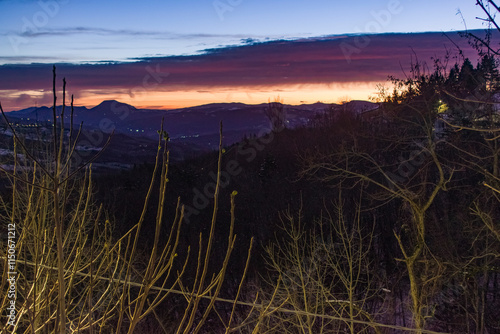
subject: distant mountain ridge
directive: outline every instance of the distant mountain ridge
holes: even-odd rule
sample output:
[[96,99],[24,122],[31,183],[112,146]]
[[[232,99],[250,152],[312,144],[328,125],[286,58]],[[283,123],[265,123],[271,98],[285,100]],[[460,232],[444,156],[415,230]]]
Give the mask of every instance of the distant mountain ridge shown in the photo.
[[[131,168],[135,164],[153,160],[157,150],[158,133],[163,118],[164,128],[171,139],[169,146],[171,161],[180,161],[218,148],[220,122],[223,121],[223,144],[227,146],[240,141],[246,136],[261,135],[270,131],[270,122],[265,113],[266,103],[251,105],[240,103],[215,103],[171,110],[139,109],[131,105],[113,100],[107,100],[94,107],[74,107],[73,124],[77,130],[83,122],[83,131],[79,137],[76,154],[85,157],[100,150],[106,141],[110,133],[115,131],[105,153],[92,166],[103,170]],[[284,105],[288,128],[306,125],[317,115],[332,109],[347,110],[358,114],[378,108],[378,104],[365,101],[352,101],[343,106],[321,103],[297,105]],[[45,133],[50,133],[53,116],[53,108],[45,107],[32,107],[6,113],[10,123],[15,127],[32,129],[34,125]],[[6,149],[12,133],[4,124],[0,128],[0,138]],[[71,109],[67,106],[64,111],[65,127],[68,130],[71,119]],[[57,115],[61,115],[62,106],[56,107]]]
[[[85,129],[100,130],[105,133],[115,132],[133,136],[139,136],[156,139],[161,125],[162,117],[164,121],[164,128],[174,141],[192,142],[201,145],[207,145],[211,148],[216,144],[219,130],[219,121],[223,122],[225,144],[231,144],[240,140],[243,136],[262,133],[270,130],[269,121],[264,112],[267,103],[252,105],[241,103],[215,103],[170,110],[139,109],[131,105],[114,100],[107,100],[92,108],[82,107],[74,107],[73,124],[78,127],[82,122]],[[313,116],[327,109],[333,105],[319,102],[313,104],[291,105],[284,105],[287,117],[287,127],[294,127],[307,124]],[[46,107],[31,107],[26,109],[8,112],[8,117],[20,122],[52,122],[52,108]],[[372,110],[379,106],[375,103],[364,101],[351,101],[345,106],[356,113]],[[64,113],[65,123],[69,125],[70,117],[70,107],[66,107]],[[57,106],[57,115],[61,114],[62,106]]]

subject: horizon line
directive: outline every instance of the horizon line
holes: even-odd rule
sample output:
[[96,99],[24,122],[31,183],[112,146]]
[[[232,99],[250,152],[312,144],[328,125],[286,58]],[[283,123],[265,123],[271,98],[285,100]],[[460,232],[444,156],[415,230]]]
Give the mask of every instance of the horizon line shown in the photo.
[[[155,108],[139,106],[135,106],[129,103],[123,102],[116,100],[104,100],[99,103],[93,106],[73,104],[74,107],[84,107],[90,110],[106,102],[116,102],[122,105],[126,105],[134,108],[138,110],[165,111],[179,110],[212,105],[242,104],[248,106],[255,106],[266,105],[277,101],[273,101],[257,103],[231,102],[216,102],[194,105],[184,107],[176,108]],[[286,106],[308,106],[316,104],[333,105],[339,106],[345,104],[353,102],[365,102],[374,104],[378,104],[382,102],[379,102],[357,99],[354,99],[343,102],[345,103],[328,102],[318,101],[311,103],[303,103],[297,104],[291,103],[287,103],[279,102]],[[12,112],[16,112],[26,110],[32,108],[40,109],[41,108],[53,108],[53,106],[45,105],[40,106],[33,106],[25,108],[5,111],[7,113]],[[60,105],[56,105],[56,108],[59,108],[63,106],[61,103]],[[65,108],[70,108],[70,105],[65,105]]]

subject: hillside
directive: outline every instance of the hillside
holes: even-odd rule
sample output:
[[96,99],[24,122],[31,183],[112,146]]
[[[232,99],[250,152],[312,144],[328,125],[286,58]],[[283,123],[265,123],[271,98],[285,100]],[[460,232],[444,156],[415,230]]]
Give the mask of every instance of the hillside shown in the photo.
[[[167,110],[138,109],[131,105],[112,100],[107,100],[92,108],[80,107],[74,107],[73,122],[77,125],[83,123],[84,128],[101,131],[105,133],[115,132],[133,136],[141,136],[153,139],[157,139],[157,131],[160,127],[162,119],[164,119],[164,127],[173,141],[194,143],[200,145],[207,145],[210,149],[215,148],[211,140],[206,139],[218,134],[220,121],[223,121],[225,137],[225,144],[229,145],[240,140],[244,136],[268,132],[270,128],[269,121],[264,112],[267,104],[250,105],[241,103],[217,103],[179,109]],[[313,116],[324,111],[329,108],[340,106],[321,103],[297,105],[283,105],[286,113],[287,127],[292,128],[307,124]],[[52,109],[47,107],[32,108],[8,112],[9,118],[24,123],[35,123],[50,122],[52,118]],[[365,101],[351,101],[345,106],[357,113],[376,108],[377,104]],[[71,120],[69,108],[66,108],[64,117],[67,124]],[[59,114],[63,107],[59,106],[56,110]]]

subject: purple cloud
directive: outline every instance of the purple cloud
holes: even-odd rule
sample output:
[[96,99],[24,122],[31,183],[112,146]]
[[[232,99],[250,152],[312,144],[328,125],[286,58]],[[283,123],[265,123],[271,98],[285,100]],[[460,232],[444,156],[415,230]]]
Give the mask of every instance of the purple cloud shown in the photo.
[[[287,85],[318,84],[342,84],[356,82],[384,82],[388,75],[403,76],[403,70],[408,71],[412,58],[427,62],[428,67],[432,69],[432,58],[444,58],[447,49],[458,55],[457,46],[461,48],[465,56],[473,58],[477,57],[477,52],[470,47],[465,39],[461,38],[455,33],[448,33],[447,37],[441,33],[361,35],[359,36],[329,36],[318,38],[264,42],[253,42],[248,45],[210,49],[198,55],[141,58],[126,62],[116,62],[85,64],[56,64],[59,78],[66,77],[69,85],[73,91],[83,90],[128,91],[133,95],[134,88],[151,87],[158,91],[191,90],[205,91],[222,87],[269,87]],[[20,91],[51,89],[52,65],[44,64],[32,64],[28,65],[0,65],[0,90],[16,90]]]

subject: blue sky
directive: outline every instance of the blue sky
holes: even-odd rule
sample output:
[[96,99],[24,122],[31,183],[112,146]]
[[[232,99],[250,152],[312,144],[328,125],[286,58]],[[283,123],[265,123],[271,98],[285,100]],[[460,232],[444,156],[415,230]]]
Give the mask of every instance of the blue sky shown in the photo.
[[168,109],[217,102],[263,103],[280,96],[287,103],[337,102],[348,98],[365,100],[376,94],[378,84],[387,82],[387,75],[402,76],[417,55],[421,61],[432,63],[431,58],[440,58],[457,44],[463,48],[467,56],[474,57],[474,52],[455,31],[485,28],[484,23],[475,17],[485,17],[474,0],[374,0],[370,1],[300,0],[181,0],[107,1],[85,0],[0,0],[0,102],[7,111],[38,105],[49,105],[51,100],[51,66],[56,63],[60,77],[67,76],[70,92],[76,96],[76,105],[94,106],[106,99],[115,99],[141,107]]
[[312,37],[336,34],[378,32],[410,32],[463,30],[465,26],[461,16],[456,14],[460,10],[469,29],[482,28],[482,23],[475,18],[482,15],[474,0],[374,0],[370,1],[300,0],[275,1],[255,0],[164,0],[128,1],[64,0],[0,0],[0,64],[12,63],[101,61],[105,60],[122,61],[130,58],[150,56],[192,54],[208,48],[242,44],[247,39],[263,41],[267,40]]

